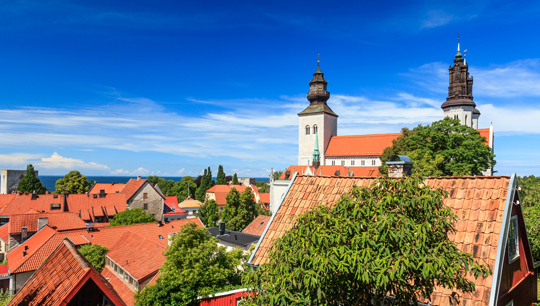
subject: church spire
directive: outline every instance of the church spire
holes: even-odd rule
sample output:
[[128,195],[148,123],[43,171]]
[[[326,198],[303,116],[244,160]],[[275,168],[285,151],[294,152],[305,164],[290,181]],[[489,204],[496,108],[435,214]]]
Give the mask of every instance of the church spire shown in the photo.
[[328,82],[324,79],[324,75],[320,68],[320,60],[317,61],[317,68],[310,83],[310,90],[307,95],[307,99],[310,101],[310,105],[306,109],[297,115],[303,115],[321,113],[326,113],[333,116],[337,117],[337,115],[328,107],[327,102],[330,97],[330,92],[327,91],[327,86]]
[[312,164],[315,171],[320,165],[320,155],[318,141],[318,129],[315,136],[315,142],[313,154],[313,160]]
[[468,107],[472,106],[473,108],[477,105],[473,101],[472,90],[473,78],[469,77],[468,66],[464,62],[463,56],[460,52],[460,38],[458,33],[458,46],[454,61],[454,65],[449,67],[449,79],[448,96],[446,100],[442,105],[441,108],[446,111],[450,107]]

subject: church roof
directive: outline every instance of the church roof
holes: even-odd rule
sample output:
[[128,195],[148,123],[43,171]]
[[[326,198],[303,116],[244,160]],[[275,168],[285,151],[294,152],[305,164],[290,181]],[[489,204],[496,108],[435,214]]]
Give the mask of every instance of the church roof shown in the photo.
[[458,99],[450,99],[445,101],[441,106],[441,107],[444,111],[445,108],[456,106],[469,106],[476,107],[476,106],[475,102],[471,99],[465,98],[462,98]]
[[338,117],[338,115],[334,113],[331,109],[326,103],[320,102],[314,102],[316,103],[311,103],[308,107],[298,114],[300,116],[304,115],[308,115],[320,113],[325,113],[333,116]]
[[316,173],[313,175],[320,176],[348,176],[348,172],[351,176],[358,177],[374,177],[379,175],[378,167],[368,167],[358,166],[348,167],[341,165],[323,165],[319,166],[316,170],[313,166],[301,165],[293,165],[288,167],[286,171],[280,176],[279,180],[291,179],[295,172],[308,175],[309,174]]
[[387,134],[355,135],[343,136],[335,136],[331,137],[328,147],[325,153],[325,157],[354,156],[380,156],[385,148],[391,146],[393,140],[399,137],[402,133],[389,133]]

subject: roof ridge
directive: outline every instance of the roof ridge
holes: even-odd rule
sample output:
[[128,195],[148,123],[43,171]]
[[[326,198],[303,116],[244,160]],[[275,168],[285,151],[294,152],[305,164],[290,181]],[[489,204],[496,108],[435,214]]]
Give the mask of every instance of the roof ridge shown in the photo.
[[[18,263],[18,266],[10,273],[15,273],[19,269],[27,262],[36,255],[41,248],[54,237],[57,232],[53,229],[47,225],[41,229],[25,241],[26,242],[30,239],[37,235],[40,232],[48,228],[53,231],[52,235],[47,238],[49,239],[44,240],[40,240],[40,242],[43,241],[35,250],[36,251],[32,250],[33,252],[21,262]],[[24,247],[25,243],[20,243],[19,245],[10,251],[10,253],[14,251],[20,247]],[[40,266],[41,268],[41,265],[46,261],[43,261]]]
[[351,135],[333,136],[330,138],[350,138],[367,137],[378,137],[394,135],[402,135],[402,133],[382,133],[380,134],[369,134]]

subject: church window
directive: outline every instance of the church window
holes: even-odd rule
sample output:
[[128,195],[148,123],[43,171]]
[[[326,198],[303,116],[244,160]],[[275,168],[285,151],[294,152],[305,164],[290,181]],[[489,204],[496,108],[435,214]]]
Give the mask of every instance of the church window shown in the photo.
[[377,163],[376,162],[375,160],[372,160],[372,164],[373,166]]
[[345,160],[342,160],[341,163],[342,166],[345,166]]
[[316,124],[313,126],[313,134],[316,134],[317,132],[317,130],[318,128]]
[[363,159],[361,162],[361,166],[365,166],[365,162]]
[[308,125],[307,124],[305,128],[306,132],[306,135],[309,135],[310,133],[310,126]]
[[355,165],[355,161],[353,159],[351,162],[351,166],[354,166]]

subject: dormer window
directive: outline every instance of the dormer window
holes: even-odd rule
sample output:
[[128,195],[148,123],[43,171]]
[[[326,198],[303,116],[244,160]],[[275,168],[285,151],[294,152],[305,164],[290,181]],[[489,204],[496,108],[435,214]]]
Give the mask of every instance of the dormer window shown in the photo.
[[313,127],[313,134],[316,134],[318,129],[317,125],[315,124]]
[[365,166],[365,162],[363,159],[361,162],[361,166]]
[[310,126],[308,125],[307,124],[305,128],[306,132],[306,135],[309,135],[310,133]]
[[375,160],[372,160],[372,166],[375,166],[376,162]]

